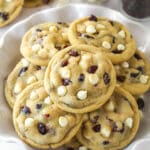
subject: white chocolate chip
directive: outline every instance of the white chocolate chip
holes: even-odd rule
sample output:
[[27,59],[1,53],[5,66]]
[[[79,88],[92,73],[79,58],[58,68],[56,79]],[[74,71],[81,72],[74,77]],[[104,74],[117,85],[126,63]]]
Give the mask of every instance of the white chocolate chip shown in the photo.
[[50,96],[49,96],[45,98],[44,101],[45,104],[52,104],[52,99],[51,101]]
[[109,42],[105,41],[102,43],[102,46],[107,49],[110,49],[111,48],[111,44]]
[[110,137],[111,132],[111,128],[108,126],[104,126],[103,128],[102,126],[101,133],[104,137]]
[[118,130],[120,130],[124,127],[123,126],[122,122],[118,121],[117,120],[116,125]]
[[133,124],[133,119],[130,117],[126,119],[125,122],[126,126],[129,126],[127,127],[132,128]]
[[105,105],[105,109],[108,111],[114,111],[115,109],[115,105],[114,101],[110,100],[112,101],[110,101]]
[[59,86],[57,89],[57,94],[60,96],[64,96],[67,92],[67,90],[65,86]]
[[60,74],[62,78],[70,78],[70,76],[71,74],[69,69],[65,67],[60,70]]
[[49,31],[53,32],[57,32],[57,30],[58,30],[56,26],[50,26],[49,29]]
[[30,76],[27,80],[27,84],[30,84],[36,81],[36,77],[34,76]]
[[66,117],[60,116],[59,119],[59,125],[62,127],[66,127],[68,124],[68,119]]
[[89,82],[93,85],[96,85],[99,81],[99,79],[97,75],[98,74],[90,74],[88,80],[89,78]]
[[23,67],[25,67],[29,66],[29,61],[27,59],[23,58],[22,57],[21,62]]
[[83,90],[79,90],[81,91],[78,91],[77,96],[77,98],[81,100],[85,100],[87,97],[87,91]]
[[36,52],[40,50],[41,48],[40,44],[34,44],[32,47],[32,51]]
[[24,83],[22,82],[17,82],[15,85],[14,89],[14,93],[17,94],[21,92],[22,91],[24,87]]
[[96,29],[95,26],[91,25],[88,25],[86,28],[86,32],[92,34],[96,33]]
[[121,64],[123,68],[129,68],[129,63],[128,62],[124,62]]
[[102,24],[98,24],[96,25],[97,29],[104,29],[106,27]]
[[25,123],[25,127],[30,127],[34,125],[34,119],[32,118],[26,118]]
[[89,150],[84,146],[80,146],[79,149],[80,150]]
[[146,84],[148,82],[149,76],[145,75],[141,75],[140,78],[140,82],[144,84]]
[[125,31],[122,30],[118,32],[118,35],[123,38],[125,38]]
[[34,91],[33,90],[30,94],[30,99],[33,99],[31,100],[38,98],[38,96],[36,92]]
[[121,51],[125,50],[125,46],[122,44],[118,44],[117,49]]
[[47,51],[42,49],[43,50],[39,50],[38,53],[39,56],[44,59],[48,58],[48,52]]

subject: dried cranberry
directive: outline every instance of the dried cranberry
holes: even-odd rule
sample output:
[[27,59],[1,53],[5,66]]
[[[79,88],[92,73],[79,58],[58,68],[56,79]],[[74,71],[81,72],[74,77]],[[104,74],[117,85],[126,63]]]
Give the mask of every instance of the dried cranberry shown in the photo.
[[85,75],[84,74],[80,74],[80,75],[78,79],[79,82],[83,82],[85,78]]
[[41,66],[37,65],[36,68],[37,70],[41,70]]
[[30,114],[31,112],[30,108],[26,106],[24,106],[21,108],[21,112],[23,112],[25,114]]
[[106,85],[110,83],[110,78],[109,74],[105,72],[103,76],[104,83],[106,84]]
[[46,125],[43,123],[39,122],[37,125],[38,130],[42,135],[46,134],[48,130],[47,129]]
[[8,20],[9,16],[10,15],[6,12],[0,12],[0,16],[4,21]]
[[78,52],[74,50],[71,50],[68,52],[70,56],[76,57],[79,56]]
[[135,52],[134,56],[137,60],[142,59],[141,56],[140,56],[136,53]]
[[112,51],[112,53],[116,54],[120,54],[124,51],[120,51],[116,49]]
[[36,30],[37,32],[41,32],[42,30],[38,28]]
[[42,104],[36,104],[36,109],[41,109],[42,108]]
[[18,75],[19,77],[20,75],[28,70],[28,67],[24,67],[22,68],[21,69],[19,72]]
[[111,142],[108,141],[103,141],[103,145],[107,145]]
[[95,73],[98,68],[98,66],[94,65],[92,67],[91,65],[88,69],[88,73],[93,73],[91,74]]
[[138,108],[142,110],[144,108],[145,104],[143,99],[142,98],[138,98],[137,100]]
[[136,69],[141,72],[143,72],[143,67],[142,66],[138,66]]
[[69,84],[73,82],[69,79],[62,79],[62,84],[65,86],[69,85]]
[[89,18],[90,21],[94,21],[97,22],[98,20],[96,16],[95,15],[91,15]]
[[114,21],[109,21],[112,26],[114,26]]
[[126,78],[124,75],[119,75],[118,74],[117,79],[119,82],[124,82]]
[[139,74],[139,72],[137,73],[130,73],[130,75],[132,78],[136,78]]
[[115,43],[116,38],[113,36],[112,39],[112,43]]
[[70,147],[68,147],[67,150],[74,150],[74,148]]
[[48,4],[49,2],[49,0],[43,0],[44,5],[45,4]]
[[93,39],[95,38],[89,35],[85,34],[84,33],[84,37],[88,38],[89,39]]
[[50,115],[49,114],[45,114],[43,115],[47,118],[49,118]]
[[101,128],[101,125],[99,124],[96,125],[92,127],[94,128],[92,128],[94,132],[99,132]]
[[95,117],[90,121],[95,124],[96,124],[99,118],[98,114],[97,116],[93,116]]
[[68,61],[66,60],[65,60],[61,63],[61,67],[64,67],[68,65]]

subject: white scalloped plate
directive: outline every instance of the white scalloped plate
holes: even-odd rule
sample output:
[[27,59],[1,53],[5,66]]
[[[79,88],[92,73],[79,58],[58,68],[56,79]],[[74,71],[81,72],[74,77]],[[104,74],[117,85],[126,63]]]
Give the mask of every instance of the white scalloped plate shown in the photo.
[[[28,29],[34,25],[44,22],[55,22],[59,21],[66,22],[70,22],[78,18],[92,14],[107,17],[120,22],[127,26],[130,31],[136,40],[139,48],[146,53],[146,54],[150,59],[150,34],[148,29],[137,23],[128,19],[120,13],[116,11],[103,7],[91,5],[75,4],[71,5],[67,5],[61,8],[54,8],[45,10],[34,14],[23,21],[16,24],[8,30],[0,40],[0,147],[3,149],[10,149],[16,150],[20,149],[25,150],[34,150],[22,142],[17,136],[14,130],[12,122],[11,112],[6,102],[5,101],[3,89],[4,81],[8,74],[13,68],[19,59],[20,55],[19,49],[22,37]],[[150,101],[147,100],[150,95],[148,92],[144,97],[146,103],[145,108],[143,112],[143,118],[141,122],[141,126],[139,131],[134,141],[130,144],[126,150],[148,150],[150,146],[150,112],[149,107],[150,105]],[[17,144],[17,148],[16,145],[14,145]]]

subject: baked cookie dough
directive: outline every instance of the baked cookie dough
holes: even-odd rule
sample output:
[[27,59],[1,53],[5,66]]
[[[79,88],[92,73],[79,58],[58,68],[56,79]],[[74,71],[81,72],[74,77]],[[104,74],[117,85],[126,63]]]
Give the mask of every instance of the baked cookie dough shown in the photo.
[[11,73],[9,74],[7,79],[5,83],[5,93],[6,99],[10,107],[13,108],[15,102],[18,95],[22,92],[25,87],[33,83],[44,79],[44,76],[46,68],[45,66],[40,66],[34,65],[24,58],[23,57],[15,67]]
[[52,103],[51,99],[48,95],[45,90],[42,82],[38,82],[29,86],[21,93],[16,102],[13,111],[13,120],[15,129],[21,139],[28,144],[34,147],[41,149],[56,148],[61,146],[69,142],[75,135],[79,129],[82,123],[82,117],[83,116],[66,112],[65,112]]
[[137,132],[139,127],[140,117],[138,107],[136,102],[133,96],[123,89],[118,87],[117,86],[113,94],[107,103],[97,110],[96,110],[87,114],[87,121],[83,123],[81,128],[77,135],[79,141],[87,147],[92,149],[93,150],[115,150],[122,149],[128,145],[133,139],[135,136]]
[[0,0],[0,27],[2,27],[8,24],[14,20],[20,13],[21,12],[24,1],[25,0]]
[[89,16],[91,17],[87,17],[76,20],[71,24],[69,30],[68,35],[69,39],[72,44],[85,44],[92,45],[97,47],[101,47],[101,50],[105,51],[111,60],[113,64],[116,64],[127,60],[134,54],[136,49],[136,45],[134,40],[132,36],[126,27],[120,23],[106,18],[101,17],[97,17],[93,15]]
[[118,84],[125,89],[131,93],[131,94],[136,95],[140,95],[144,93],[149,89],[150,83],[150,65],[148,61],[144,55],[141,51],[137,50],[135,54],[127,61],[125,61],[120,64],[115,66],[117,77]]
[[70,26],[66,23],[59,22],[57,23],[46,23],[34,26],[24,35],[21,46],[21,54],[27,59],[34,64],[39,65],[48,65],[48,63],[50,59],[55,53],[66,47],[70,45],[68,38],[67,31],[68,33],[68,26]]
[[47,67],[44,79],[44,85],[46,90],[49,94],[54,102],[62,109],[69,112],[76,113],[82,113],[89,112],[98,108],[106,102],[111,95],[114,89],[116,82],[116,76],[114,68],[110,60],[106,57],[105,53],[101,53],[98,48],[92,46],[80,45],[75,45],[67,48],[59,52],[53,57],[49,63],[48,67]]
[[26,8],[30,7],[28,8],[32,7],[36,7],[44,4],[48,4],[50,0],[24,0],[24,7],[28,7]]

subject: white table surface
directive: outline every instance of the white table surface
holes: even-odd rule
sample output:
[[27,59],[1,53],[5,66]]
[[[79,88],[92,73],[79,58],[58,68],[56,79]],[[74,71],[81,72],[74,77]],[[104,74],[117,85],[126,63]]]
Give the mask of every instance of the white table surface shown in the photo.
[[[1,28],[0,29],[0,37],[11,27],[18,22],[26,18],[34,13],[48,8],[55,7],[60,7],[60,3],[58,6],[58,1],[63,1],[61,2],[68,3],[66,2],[70,1],[74,3],[79,3],[79,1],[85,2],[87,0],[50,0],[53,1],[48,4],[50,5],[40,6],[42,7],[30,8],[23,8],[23,11],[22,12],[16,20],[9,25],[5,27]],[[112,9],[120,11],[119,2],[121,0],[108,0],[104,2],[100,5],[107,7],[112,8]],[[148,22],[139,22],[144,25],[144,26],[149,28],[150,26],[150,21],[146,21]]]

